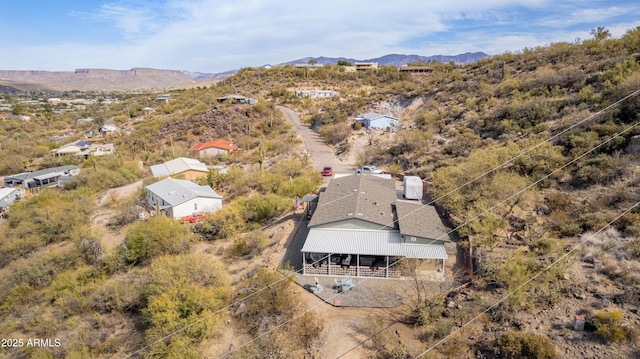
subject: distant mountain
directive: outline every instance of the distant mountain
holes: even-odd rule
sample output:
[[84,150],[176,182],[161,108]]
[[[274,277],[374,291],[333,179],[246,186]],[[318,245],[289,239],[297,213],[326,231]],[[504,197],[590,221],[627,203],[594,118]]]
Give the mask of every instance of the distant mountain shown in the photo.
[[[71,90],[88,91],[159,90],[172,88],[178,85],[190,82],[209,80],[215,78],[216,74],[197,73],[174,70],[165,70],[146,68],[134,68],[129,70],[87,69],[77,69],[73,71],[44,71],[0,70],[0,79],[4,85],[28,91],[67,91]],[[30,84],[26,89],[25,84]]]
[[[0,70],[0,92],[39,91],[51,92],[56,91],[130,91],[151,90],[158,91],[212,84],[235,74],[239,70],[231,70],[215,74],[183,71],[146,68],[133,68],[129,70],[117,70],[88,68],[71,71],[44,71]],[[399,67],[409,63],[437,61],[447,63],[452,61],[456,63],[472,63],[489,56],[481,51],[450,56],[439,55],[435,56],[428,56],[393,54],[376,58],[360,60],[342,57],[335,58],[323,57],[308,57],[288,62],[280,65],[307,63],[311,60],[315,60],[318,64],[336,64],[341,60],[349,62],[376,62],[382,65]]]
[[394,66],[399,67],[407,64],[421,62],[427,63],[431,61],[435,61],[445,63],[453,62],[456,63],[472,63],[489,56],[483,52],[478,52],[472,53],[468,52],[466,53],[451,56],[443,55],[425,56],[415,55],[391,54],[376,58],[358,60],[358,59],[339,57],[340,58],[318,57],[308,57],[288,62],[284,64],[298,64],[307,63],[311,60],[315,60],[319,64],[329,64],[334,65],[338,63],[338,61],[346,61],[351,63],[358,62],[376,62],[381,65],[388,66]]

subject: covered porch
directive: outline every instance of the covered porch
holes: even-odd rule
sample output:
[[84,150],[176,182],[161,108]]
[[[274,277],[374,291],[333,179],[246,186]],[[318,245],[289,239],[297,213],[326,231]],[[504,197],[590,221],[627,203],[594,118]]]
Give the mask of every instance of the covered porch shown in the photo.
[[400,278],[418,274],[431,280],[442,282],[445,278],[445,262],[448,257],[443,244],[437,241],[432,244],[408,244],[403,242],[400,234],[396,231],[312,228],[309,233],[301,251],[303,256],[303,275],[343,276],[348,274],[354,277]]

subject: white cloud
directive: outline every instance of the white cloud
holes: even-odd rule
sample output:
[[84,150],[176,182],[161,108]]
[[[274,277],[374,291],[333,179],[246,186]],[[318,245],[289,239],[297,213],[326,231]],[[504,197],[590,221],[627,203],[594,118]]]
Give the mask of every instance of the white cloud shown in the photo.
[[[560,41],[572,41],[577,37],[586,38],[591,24],[582,31],[568,31],[568,26],[583,22],[606,22],[597,26],[606,26],[614,36],[620,36],[628,29],[640,24],[634,17],[624,19],[624,15],[637,13],[640,6],[632,3],[596,8],[581,9],[576,2],[559,7],[549,0],[488,0],[430,1],[420,2],[405,0],[372,4],[330,0],[321,2],[241,0],[231,2],[216,0],[178,0],[156,1],[123,0],[102,5],[87,19],[110,25],[115,35],[111,44],[100,46],[88,38],[85,44],[52,44],[42,48],[23,46],[12,51],[25,60],[17,61],[21,68],[32,62],[41,64],[30,68],[50,68],[70,70],[77,67],[105,67],[125,69],[140,66],[210,72],[217,72],[241,67],[283,62],[309,56],[349,57],[363,59],[394,53],[429,55],[452,55],[468,51],[482,51],[493,54],[509,51],[516,52],[526,47],[541,46]],[[1,59],[0,66],[5,67],[8,60]]]

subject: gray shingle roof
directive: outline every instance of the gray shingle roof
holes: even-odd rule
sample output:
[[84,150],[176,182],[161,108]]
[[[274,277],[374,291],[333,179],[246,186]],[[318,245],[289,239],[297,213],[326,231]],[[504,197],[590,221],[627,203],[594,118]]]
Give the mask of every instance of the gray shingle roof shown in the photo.
[[386,227],[396,228],[392,204],[396,202],[395,184],[393,180],[365,174],[358,174],[332,179],[325,191],[321,193],[316,210],[309,223],[309,227],[356,218],[365,221]]
[[434,206],[428,205],[424,205],[418,202],[403,201],[399,200],[396,204],[396,208],[399,228],[402,235],[419,237],[444,241],[449,241],[448,231],[438,214]]
[[172,206],[175,206],[197,197],[213,198],[222,199],[222,196],[218,194],[211,188],[207,186],[201,186],[191,181],[168,178],[152,184],[145,188]]

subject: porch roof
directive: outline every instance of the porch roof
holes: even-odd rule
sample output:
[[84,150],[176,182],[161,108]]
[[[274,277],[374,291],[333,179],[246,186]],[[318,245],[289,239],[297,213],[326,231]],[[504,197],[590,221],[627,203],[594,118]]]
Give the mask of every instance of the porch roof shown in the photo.
[[325,229],[319,228],[311,228],[301,251],[312,253],[331,253],[405,257],[409,258],[428,259],[447,259],[448,257],[444,245],[438,242],[433,244],[414,244],[404,243],[399,232],[395,231],[368,230]]

